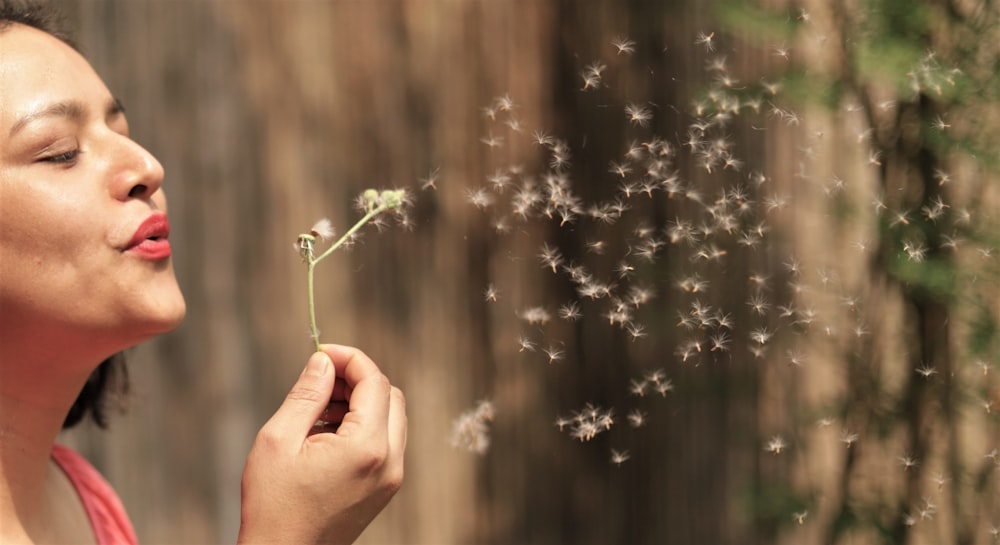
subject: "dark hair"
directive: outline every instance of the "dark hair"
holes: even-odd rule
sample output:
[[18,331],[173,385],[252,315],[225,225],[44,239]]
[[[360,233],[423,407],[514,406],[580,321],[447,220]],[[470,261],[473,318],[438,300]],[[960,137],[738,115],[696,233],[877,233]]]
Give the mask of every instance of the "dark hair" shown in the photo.
[[[69,411],[64,421],[63,429],[73,427],[89,415],[98,426],[103,428],[107,427],[107,408],[112,393],[119,398],[128,392],[128,378],[123,353],[118,353],[104,360],[91,374]],[[39,29],[76,48],[75,44],[63,28],[63,18],[52,4],[28,0],[0,0],[0,33],[6,30],[13,24],[21,24]]]
[[63,27],[63,16],[52,4],[29,0],[0,0],[0,31],[4,30],[12,24],[17,23],[39,29],[59,39],[72,47],[76,48],[75,44]]

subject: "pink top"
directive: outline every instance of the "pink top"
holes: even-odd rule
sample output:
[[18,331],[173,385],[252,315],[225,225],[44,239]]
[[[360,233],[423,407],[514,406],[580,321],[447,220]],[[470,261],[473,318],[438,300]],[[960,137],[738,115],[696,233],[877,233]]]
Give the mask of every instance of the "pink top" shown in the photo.
[[67,476],[81,498],[97,540],[100,545],[134,545],[138,543],[134,530],[125,510],[118,497],[109,484],[93,466],[79,454],[65,446],[55,444],[52,453],[52,458]]

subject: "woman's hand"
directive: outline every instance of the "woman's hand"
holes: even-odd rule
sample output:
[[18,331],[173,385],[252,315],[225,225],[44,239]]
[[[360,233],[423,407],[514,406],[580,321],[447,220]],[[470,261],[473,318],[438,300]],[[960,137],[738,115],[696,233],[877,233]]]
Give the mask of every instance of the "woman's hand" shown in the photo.
[[[402,484],[406,429],[405,401],[402,394],[364,353],[354,348],[324,344],[321,351],[312,355],[305,369],[281,406],[259,432],[249,455],[242,479],[242,509],[239,542],[277,544],[352,543],[386,505]],[[334,432],[317,430],[314,426],[318,419],[339,424]]]

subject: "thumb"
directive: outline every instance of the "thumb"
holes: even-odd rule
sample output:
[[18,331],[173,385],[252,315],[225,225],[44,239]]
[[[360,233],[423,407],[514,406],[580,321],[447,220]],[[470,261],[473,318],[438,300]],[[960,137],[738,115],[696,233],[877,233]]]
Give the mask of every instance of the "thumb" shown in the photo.
[[266,425],[272,428],[270,432],[284,436],[288,435],[304,440],[314,424],[320,417],[330,401],[335,381],[335,371],[330,357],[322,352],[316,352],[310,357],[304,370],[289,392],[284,401]]

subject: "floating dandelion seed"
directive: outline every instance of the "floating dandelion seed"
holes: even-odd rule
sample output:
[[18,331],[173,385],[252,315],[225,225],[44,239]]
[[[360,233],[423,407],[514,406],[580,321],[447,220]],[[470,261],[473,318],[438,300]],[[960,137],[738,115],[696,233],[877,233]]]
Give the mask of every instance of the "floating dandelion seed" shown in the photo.
[[489,424],[495,418],[495,409],[491,401],[480,401],[475,408],[462,414],[453,423],[451,443],[454,448],[462,448],[477,454],[485,454],[490,445]]
[[531,307],[521,312],[520,317],[531,325],[544,325],[550,321],[551,317],[548,311],[543,307]]
[[484,293],[484,300],[491,302],[496,302],[498,297],[499,292],[495,286],[491,283],[485,288]]
[[636,428],[642,427],[646,424],[647,420],[647,413],[644,412],[638,409],[634,409],[627,414],[626,417],[631,427]]
[[619,451],[611,448],[611,456],[610,458],[611,462],[618,466],[619,466],[630,458],[629,452],[627,450]]
[[897,458],[898,462],[903,466],[904,470],[908,470],[911,468],[915,467],[920,464],[916,459],[908,455],[904,455]]
[[696,37],[695,44],[700,45],[704,45],[707,52],[713,52],[715,48],[713,40],[714,40],[715,34],[714,32],[707,34],[703,32],[699,32]]
[[421,190],[437,190],[437,183],[439,179],[440,171],[439,167],[432,170],[428,175],[428,176],[419,180],[421,183]]
[[625,110],[626,116],[632,124],[642,127],[647,127],[653,116],[652,110],[646,107],[634,103],[626,105]]
[[779,435],[774,435],[768,442],[765,448],[765,450],[774,454],[780,454],[782,450],[788,446],[787,442]]
[[671,380],[664,380],[661,382],[655,384],[654,388],[662,397],[666,397],[666,394],[674,389],[674,386]]
[[558,312],[561,319],[571,321],[575,321],[582,317],[582,313],[577,302],[571,302],[561,306]]
[[630,385],[629,390],[632,395],[635,395],[640,397],[644,397],[649,385],[648,381],[642,380],[636,380],[634,379],[630,381]]
[[543,351],[548,358],[548,362],[550,365],[562,360],[565,356],[565,351],[557,346],[551,345]]
[[792,518],[801,526],[809,513],[808,511],[797,512],[793,513]]
[[599,88],[602,84],[602,72],[606,69],[606,65],[600,62],[595,62],[585,67],[580,75],[584,82],[582,90],[585,91]]
[[625,37],[618,36],[610,43],[617,51],[618,55],[625,54],[630,55],[635,52],[636,42]]
[[488,135],[480,139],[481,142],[492,149],[495,149],[503,146],[504,142],[504,138],[500,136],[495,136],[489,133]]

